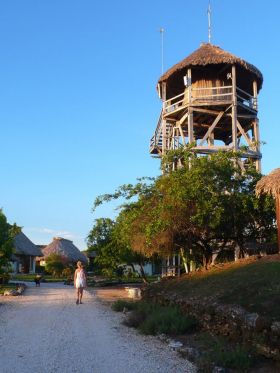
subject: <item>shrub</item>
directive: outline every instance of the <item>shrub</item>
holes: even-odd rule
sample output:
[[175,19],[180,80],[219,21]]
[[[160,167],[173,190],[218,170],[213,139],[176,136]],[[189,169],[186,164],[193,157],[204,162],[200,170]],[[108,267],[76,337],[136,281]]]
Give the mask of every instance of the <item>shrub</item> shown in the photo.
[[130,302],[119,300],[112,305],[113,310],[120,312],[125,308],[132,311],[127,317],[124,324],[130,327],[137,327],[144,334],[152,335],[159,334],[164,334],[175,335],[193,331],[197,327],[198,323],[196,319],[190,316],[185,315],[176,307],[172,307],[170,306],[166,307],[151,303],[141,301],[135,302]]
[[130,311],[136,308],[136,302],[122,300],[118,300],[112,304],[112,310],[116,311],[117,312],[123,312],[124,308],[125,308]]
[[71,268],[67,267],[68,268],[64,268],[62,272],[62,276],[68,278],[66,279],[71,279],[73,274],[73,270]]
[[66,266],[66,259],[63,257],[55,253],[51,254],[46,258],[46,264],[45,268],[46,272],[51,273],[54,277],[58,276],[59,277],[61,276],[63,271]]
[[233,348],[226,348],[222,342],[217,342],[214,346],[211,352],[209,357],[210,357],[212,361],[219,365],[227,368],[236,369],[243,372],[247,371],[253,364],[254,362],[250,353],[246,348],[240,345],[237,345]]
[[0,271],[0,284],[8,284],[10,278],[10,274],[8,273],[3,272],[1,273]]
[[151,313],[149,313],[144,321],[140,326],[140,331],[144,334],[153,334],[151,335],[160,334],[166,334],[170,335],[183,334],[187,332],[193,331],[197,326],[197,321],[194,317],[184,315],[178,308],[174,307],[159,307],[154,308]]
[[146,313],[140,310],[132,310],[134,311],[130,313],[124,321],[124,324],[129,327],[139,328],[144,322],[146,318]]

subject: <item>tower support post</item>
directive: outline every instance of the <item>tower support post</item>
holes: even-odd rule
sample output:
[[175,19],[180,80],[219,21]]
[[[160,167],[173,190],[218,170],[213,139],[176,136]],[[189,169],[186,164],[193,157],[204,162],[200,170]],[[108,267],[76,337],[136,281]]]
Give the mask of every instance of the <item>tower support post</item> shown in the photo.
[[234,64],[232,67],[232,142],[233,150],[236,151],[238,150],[237,135],[237,99],[236,80],[236,67]]
[[[166,129],[166,121],[163,116],[162,123],[162,155],[164,155],[165,154],[167,149],[166,144],[167,146]],[[163,110],[163,114],[165,113],[166,97],[166,84],[164,81],[162,84],[162,92]]]
[[188,85],[188,106],[189,104],[188,113],[188,141],[190,145],[194,140],[193,133],[193,118],[192,101],[191,82],[192,76],[190,67],[187,71]]
[[[255,148],[258,153],[260,153],[260,139],[259,126],[259,122],[258,118],[256,118],[253,125],[254,127],[254,136],[256,145]],[[260,159],[257,159],[256,162],[256,170],[261,173],[261,163]]]

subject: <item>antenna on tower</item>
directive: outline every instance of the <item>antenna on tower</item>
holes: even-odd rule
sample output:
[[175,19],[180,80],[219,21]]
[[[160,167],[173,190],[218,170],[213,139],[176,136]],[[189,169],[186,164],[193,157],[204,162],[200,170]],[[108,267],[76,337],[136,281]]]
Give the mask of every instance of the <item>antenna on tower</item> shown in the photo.
[[164,68],[164,28],[160,28],[161,40],[161,73],[163,76]]
[[211,6],[211,0],[209,0],[207,13],[208,15],[208,40],[211,45],[211,36],[212,38],[211,31],[212,31],[211,28],[212,24],[211,26],[211,15],[212,11]]

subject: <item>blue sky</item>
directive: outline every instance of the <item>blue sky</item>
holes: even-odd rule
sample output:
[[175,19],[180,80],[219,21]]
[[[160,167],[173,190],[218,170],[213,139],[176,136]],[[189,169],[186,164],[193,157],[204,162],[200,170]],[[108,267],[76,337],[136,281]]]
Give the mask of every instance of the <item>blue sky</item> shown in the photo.
[[[49,243],[53,236],[60,235],[72,239],[80,249],[85,249],[85,239],[95,218],[102,216],[115,217],[115,203],[100,207],[95,214],[91,213],[92,203],[97,195],[113,191],[118,185],[134,181],[138,176],[150,176],[159,174],[159,161],[151,158],[148,152],[149,140],[153,133],[160,109],[160,104],[155,87],[161,71],[160,27],[165,29],[165,48],[164,65],[166,70],[199,47],[200,43],[207,40],[207,12],[208,0],[138,1],[44,0],[1,0],[0,5],[0,204],[10,223],[16,222],[35,244]],[[279,151],[279,121],[278,117],[280,74],[279,24],[280,4],[277,0],[261,1],[240,1],[212,0],[213,43],[241,57],[257,66],[264,74],[264,83],[259,102],[259,113],[261,139],[267,143],[262,149],[263,155],[262,167],[265,174],[280,166]]]

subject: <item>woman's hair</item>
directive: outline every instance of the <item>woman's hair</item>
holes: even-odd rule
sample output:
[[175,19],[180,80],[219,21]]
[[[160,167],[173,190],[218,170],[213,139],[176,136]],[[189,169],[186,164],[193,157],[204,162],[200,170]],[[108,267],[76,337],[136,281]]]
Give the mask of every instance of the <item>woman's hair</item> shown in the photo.
[[80,261],[77,262],[77,267],[82,268],[83,266],[82,262]]

